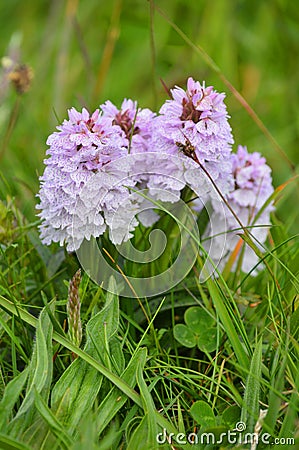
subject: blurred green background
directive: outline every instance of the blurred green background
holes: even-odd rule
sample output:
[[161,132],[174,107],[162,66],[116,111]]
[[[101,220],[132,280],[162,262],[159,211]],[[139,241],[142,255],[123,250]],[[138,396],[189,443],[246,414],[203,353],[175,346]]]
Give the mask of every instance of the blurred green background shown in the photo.
[[[47,136],[54,131],[58,119],[62,122],[68,108],[86,106],[90,111],[109,98],[119,106],[124,97],[136,98],[141,106],[158,110],[167,96],[160,82],[161,77],[169,88],[176,84],[183,86],[189,75],[227,94],[227,103],[236,144],[248,145],[249,151],[260,151],[268,160],[273,170],[275,187],[291,178],[292,173],[286,161],[275,149],[214,71],[206,63],[171,27],[148,0],[114,0],[110,2],[99,0],[26,0],[1,0],[0,5],[0,56],[8,55],[10,42],[17,47],[20,40],[20,62],[30,65],[35,73],[30,90],[19,97],[11,86],[6,87],[0,106],[0,130],[1,134],[0,171],[5,175],[11,190],[24,214],[32,220],[35,212],[33,207],[39,184],[38,177],[43,171]],[[195,44],[201,45],[220,68],[222,72],[242,94],[257,113],[292,161],[298,165],[299,103],[298,79],[299,75],[299,9],[296,1],[278,0],[267,1],[247,0],[161,0],[155,2],[177,26],[181,28]],[[151,30],[151,15],[154,20]],[[290,197],[285,204],[290,206]]]

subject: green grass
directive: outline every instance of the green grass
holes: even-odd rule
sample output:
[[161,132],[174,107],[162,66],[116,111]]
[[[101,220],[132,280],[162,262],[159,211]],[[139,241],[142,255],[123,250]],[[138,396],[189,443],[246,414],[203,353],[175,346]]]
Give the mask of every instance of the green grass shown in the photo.
[[[268,410],[261,431],[281,440],[280,448],[295,448],[298,443],[299,334],[298,281],[299,257],[298,232],[298,179],[294,179],[298,164],[298,112],[299,96],[297,75],[299,20],[297,3],[277,0],[271,2],[163,0],[157,3],[138,0],[117,0],[113,2],[35,1],[21,2],[16,0],[1,4],[0,55],[6,55],[12,34],[21,32],[21,61],[32,66],[35,76],[29,91],[18,97],[11,86],[1,93],[0,116],[1,143],[0,158],[0,449],[169,449],[171,445],[156,443],[156,433],[219,433],[234,429],[237,422],[243,421],[251,433],[259,422],[260,410]],[[80,286],[83,343],[77,348],[66,333],[68,284],[78,268],[76,256],[55,245],[44,247],[38,237],[35,205],[46,147],[46,138],[65,117],[67,108],[87,106],[91,111],[108,98],[119,105],[124,97],[137,98],[140,105],[157,109],[167,97],[159,78],[169,86],[183,84],[189,75],[225,92],[236,144],[248,145],[249,151],[261,151],[272,168],[275,192],[276,209],[265,255],[266,267],[255,277],[241,273],[226,273],[217,280],[199,284],[194,272],[170,292],[150,299],[124,299],[105,292],[84,274]],[[200,306],[212,319],[217,332],[216,350],[210,351],[182,345],[174,336],[175,325],[184,324],[184,315],[190,306]],[[243,100],[230,91],[227,79],[247,101],[272,136],[265,134]],[[174,444],[174,448],[213,448],[207,446]],[[281,445],[292,437],[298,438],[295,445]],[[260,441],[257,449],[271,448]]]

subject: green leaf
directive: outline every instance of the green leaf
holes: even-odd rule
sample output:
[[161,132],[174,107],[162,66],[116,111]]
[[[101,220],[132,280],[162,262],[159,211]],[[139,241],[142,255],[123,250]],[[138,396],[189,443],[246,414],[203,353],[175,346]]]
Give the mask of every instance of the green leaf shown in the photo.
[[43,399],[37,391],[35,391],[35,404],[40,414],[46,423],[60,443],[64,444],[66,450],[68,450],[73,441],[71,437],[67,432],[63,426],[51,411]]
[[41,241],[37,232],[37,231],[30,230],[27,234],[27,235],[33,246],[38,253],[46,268],[52,255],[52,254],[50,250],[47,246],[43,245]]
[[216,324],[215,319],[202,308],[195,306],[196,307],[191,307],[186,310],[184,317],[186,323],[189,329],[193,331],[193,332],[197,334],[201,334],[204,329],[209,328]]
[[98,358],[109,367],[111,363],[110,359],[111,359],[110,355],[109,344],[111,339],[115,334],[119,325],[119,303],[118,296],[112,293],[116,291],[115,279],[112,276],[109,281],[108,290],[109,290],[106,295],[106,303],[102,310],[98,313],[96,322],[89,321],[86,327],[87,338],[90,338],[95,349],[96,349]]
[[237,422],[239,421],[240,417],[241,411],[239,407],[235,405],[233,405],[224,410],[221,417],[221,422],[222,424],[227,426],[228,429],[234,429]]
[[124,370],[125,366],[125,359],[121,342],[116,337],[112,337],[110,340],[109,346],[111,357],[111,363],[114,370],[117,374],[121,375]]
[[175,339],[182,345],[188,348],[192,348],[196,346],[196,339],[194,334],[186,325],[182,324],[178,324],[174,326],[174,331],[173,329]]
[[76,431],[76,442],[67,450],[117,450],[121,449],[121,442],[123,435],[119,429],[119,421],[117,416],[105,434],[105,436],[101,436],[99,440],[97,425],[97,422],[94,415],[90,416],[90,415],[86,417],[81,421],[77,430]]
[[30,447],[19,441],[12,438],[12,437],[5,435],[2,433],[0,433],[0,446],[1,450],[32,450],[32,447]]
[[216,350],[217,346],[217,330],[214,326],[210,328],[202,329],[202,331],[197,337],[197,345],[198,347],[201,351],[210,353]]
[[[196,448],[204,449],[212,449],[216,448],[218,449],[226,447],[228,443],[227,434],[228,430],[226,426],[219,425],[217,426],[211,426],[206,428],[202,428],[199,433],[199,442],[203,444]],[[221,447],[217,445],[217,447],[213,445],[213,441],[216,444],[221,442]],[[243,448],[242,446],[242,450],[244,450]]]
[[204,401],[199,400],[201,401],[197,401],[191,406],[190,413],[193,418],[196,422],[198,424],[205,428],[207,427],[211,427],[216,426],[216,421],[214,413],[210,405]]
[[57,253],[51,254],[51,255],[46,266],[47,268],[47,273],[49,278],[53,277],[59,268],[61,264],[65,259],[65,253],[64,249],[61,249],[56,252]]
[[156,413],[155,405],[148,387],[145,382],[143,375],[143,366],[139,363],[137,367],[137,371],[136,376],[144,411],[145,415],[144,419],[147,423],[146,424],[147,430],[147,434],[143,436],[143,440],[145,448],[149,448],[154,450],[158,447],[156,439],[158,429],[155,412]]
[[268,412],[264,422],[271,430],[274,437],[276,425],[280,415],[281,404],[282,400],[281,398],[281,394],[284,390],[285,382],[285,375],[286,365],[288,357],[288,348],[286,348],[282,358],[279,358],[281,351],[281,347],[278,347],[276,354],[277,361],[279,361],[279,369],[276,364],[272,364],[272,368],[270,382],[270,388],[268,405]]
[[233,349],[236,355],[236,357],[241,367],[245,369],[249,368],[249,359],[248,354],[240,340],[240,334],[244,340],[246,346],[249,350],[249,344],[247,335],[242,322],[238,316],[236,316],[231,306],[228,302],[228,300],[215,281],[209,278],[206,283],[217,312]]
[[[53,388],[51,403],[52,407],[57,410],[59,405],[58,417],[62,419],[70,431],[74,432],[82,417],[90,413],[92,406],[101,387],[103,376],[101,373],[81,358],[77,358],[66,370]],[[106,303],[103,309],[88,321],[86,328],[87,337],[84,351],[92,357],[109,364],[109,341],[116,331],[118,326],[118,297],[112,294],[107,295]],[[60,402],[64,398],[63,404]],[[109,282],[113,283],[113,280]]]
[[299,332],[299,306],[292,315],[290,321],[290,327],[291,335],[292,335],[294,339],[298,340]]
[[[52,358],[53,351],[52,348],[52,341],[53,329],[51,321],[45,307],[40,314],[37,325],[35,345],[29,367],[28,379],[28,383],[25,397],[15,417],[9,425],[9,430],[13,431],[13,435],[17,435],[21,430],[25,430],[31,424],[36,413],[34,402],[35,397],[34,392],[35,388],[46,401],[48,400],[52,378],[53,363]],[[52,312],[54,311],[55,304],[53,301],[49,306]]]
[[10,318],[7,314],[2,311],[0,311],[0,337],[2,336],[4,332],[6,332],[10,338],[16,348],[21,355],[24,360],[24,361],[29,362],[28,358],[21,344],[21,339],[17,336],[15,334],[13,330],[9,325],[8,320],[9,322]]
[[246,431],[250,433],[254,432],[255,424],[259,416],[259,397],[261,385],[262,352],[262,339],[257,343],[251,362],[249,372],[246,383],[242,409],[241,414],[241,422],[244,422],[246,426]]
[[177,399],[177,417],[178,429],[180,433],[182,433],[186,434],[185,426],[184,424],[184,420],[182,412],[181,403],[179,397]]
[[7,425],[10,417],[13,413],[13,408],[18,399],[25,384],[28,376],[28,371],[29,371],[28,367],[23,370],[20,374],[9,382],[6,387],[2,398],[0,404],[0,429],[4,429]]
[[294,430],[296,430],[296,425],[298,421],[299,401],[298,395],[299,383],[299,370],[298,369],[294,385],[296,386],[292,393],[289,401],[287,411],[284,418],[280,431],[279,436],[281,438],[289,438],[293,436]]
[[[98,429],[98,433],[101,434],[106,427],[113,419],[117,413],[127,401],[128,397],[121,391],[114,386],[104,399],[99,406],[97,410],[98,420],[97,425]],[[146,357],[147,353],[146,348],[140,348],[132,357],[127,367],[122,374],[121,379],[134,389],[136,382],[136,377],[137,367],[144,367],[146,361]]]
[[[52,410],[56,412],[57,416],[68,428],[71,432],[75,430],[82,417],[90,412],[94,401],[98,393],[102,383],[102,374],[82,359],[77,358],[65,371],[53,388],[51,399]],[[88,341],[85,350],[89,355],[93,356],[97,353],[94,347],[92,348],[89,340]],[[96,316],[92,320],[96,324],[98,316]]]
[[[119,377],[108,369],[85,351],[77,347],[68,339],[64,336],[54,331],[53,338],[59,343],[71,351],[78,354],[78,356],[89,365],[95,369],[109,380],[137,405],[142,408],[142,402],[138,393]],[[38,326],[36,318],[22,308],[16,305],[1,295],[0,296],[0,305],[9,311],[14,315],[19,317],[27,323],[34,327]],[[160,427],[164,428],[169,432],[177,434],[177,430],[173,424],[156,411],[155,412],[156,419]],[[187,446],[185,450],[189,450]]]
[[151,450],[158,450],[158,446],[157,441],[153,447],[151,447],[145,446],[147,442],[147,437],[149,432],[148,425],[149,424],[148,419],[148,415],[146,414],[142,419],[137,427],[134,431],[131,437],[127,447],[127,450],[145,450],[145,448],[151,448]]

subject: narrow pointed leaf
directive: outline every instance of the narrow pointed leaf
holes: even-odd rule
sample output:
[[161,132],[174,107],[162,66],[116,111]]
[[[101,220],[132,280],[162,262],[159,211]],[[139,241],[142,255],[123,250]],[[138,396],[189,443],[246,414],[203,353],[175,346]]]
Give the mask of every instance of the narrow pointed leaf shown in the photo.
[[256,346],[251,362],[249,372],[246,383],[242,409],[241,414],[241,420],[246,426],[246,432],[252,433],[254,430],[255,424],[259,416],[259,400],[261,384],[262,355],[262,340],[260,340]]
[[35,389],[35,404],[39,413],[48,426],[60,442],[64,444],[66,450],[68,449],[73,442],[73,440],[67,432],[64,427],[55,416],[51,411],[39,393]]
[[156,412],[155,405],[148,387],[143,377],[143,367],[140,363],[137,367],[137,371],[136,375],[142,401],[145,414],[144,420],[146,421],[146,425],[141,425],[147,428],[147,434],[143,436],[145,448],[150,448],[154,450],[158,447],[156,439],[158,432],[158,428],[156,418]]
[[10,381],[6,387],[2,398],[0,404],[0,429],[4,430],[8,423],[9,419],[13,412],[13,408],[18,399],[25,384],[28,376],[28,367],[16,377]]
[[[117,413],[122,407],[126,402],[128,398],[124,393],[114,386],[111,390],[101,403],[97,409],[98,419],[97,425],[99,434],[101,434],[106,427],[113,419]],[[133,356],[129,363],[127,367],[121,376],[122,380],[126,382],[130,386],[134,389],[136,382],[136,374],[138,366],[144,367],[147,353],[145,348],[140,348]]]
[[[53,365],[52,356],[53,352],[52,347],[53,328],[49,316],[45,307],[41,312],[37,323],[36,336],[36,340],[33,352],[28,371],[28,383],[25,397],[19,409],[17,414],[13,420],[9,425],[9,430],[11,430],[14,436],[18,436],[21,431],[26,429],[30,423],[32,423],[36,410],[34,403],[34,390],[36,389],[45,400],[48,400],[52,378]],[[53,302],[50,307],[52,311],[54,311],[55,303]]]

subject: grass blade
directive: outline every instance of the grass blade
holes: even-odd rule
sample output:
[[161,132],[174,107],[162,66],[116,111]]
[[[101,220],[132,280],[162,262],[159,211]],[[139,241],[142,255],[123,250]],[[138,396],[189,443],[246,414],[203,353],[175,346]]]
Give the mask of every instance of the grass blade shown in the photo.
[[32,450],[32,447],[30,447],[17,440],[10,437],[2,433],[0,433],[0,446],[1,450]]
[[217,287],[215,282],[211,279],[207,279],[207,285],[212,299],[221,322],[227,334],[229,340],[236,355],[236,357],[241,367],[243,367],[245,370],[249,368],[249,358],[244,346],[242,344],[240,340],[240,335],[242,335],[242,326],[237,332],[234,326],[234,322],[237,324],[235,316],[232,319],[232,314],[229,313],[226,305],[226,301],[225,297],[221,295],[219,287]]
[[246,426],[246,432],[252,433],[254,432],[255,424],[259,416],[259,399],[261,383],[262,355],[262,340],[260,340],[256,346],[251,362],[250,367],[249,373],[247,379],[241,413],[241,420]]
[[[155,414],[155,408],[153,400],[148,388],[143,377],[143,366],[138,363],[136,376],[137,380],[143,405],[143,409],[145,414],[143,421],[147,422],[146,423],[147,433],[143,437],[143,445],[154,450],[159,447],[158,446],[156,439],[158,433],[158,429]],[[145,423],[139,426],[144,427]]]

